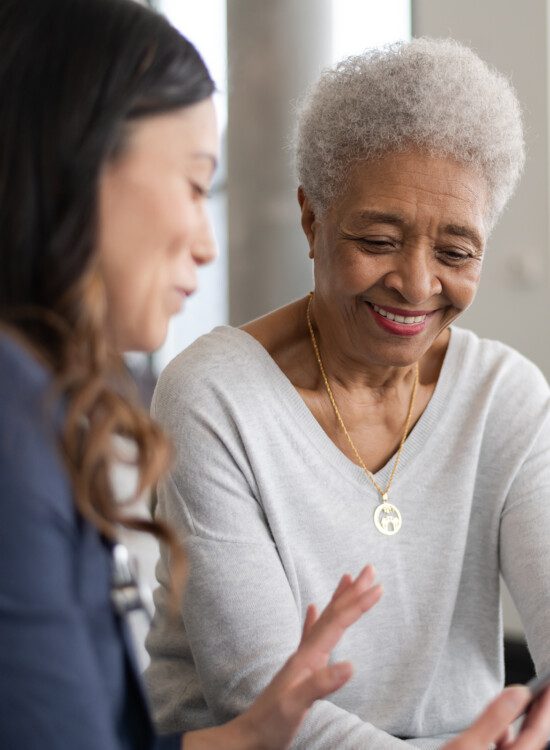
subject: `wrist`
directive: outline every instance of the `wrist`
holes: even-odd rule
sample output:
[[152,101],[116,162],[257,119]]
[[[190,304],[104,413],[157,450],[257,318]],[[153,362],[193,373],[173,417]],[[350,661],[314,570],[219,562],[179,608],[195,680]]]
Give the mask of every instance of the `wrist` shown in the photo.
[[185,734],[182,740],[182,750],[261,750],[260,744],[254,737],[253,729],[243,717],[239,717],[222,725],[206,729],[193,731]]
[[220,747],[226,750],[263,750],[262,745],[259,740],[253,727],[248,720],[247,714],[240,715],[218,729],[226,729],[225,740]]

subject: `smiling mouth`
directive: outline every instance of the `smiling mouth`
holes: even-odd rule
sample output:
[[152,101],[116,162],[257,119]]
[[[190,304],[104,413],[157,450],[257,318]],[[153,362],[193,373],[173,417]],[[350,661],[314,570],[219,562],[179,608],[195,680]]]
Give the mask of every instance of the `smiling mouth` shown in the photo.
[[376,313],[390,321],[393,321],[405,325],[417,325],[424,322],[427,318],[427,314],[407,315],[398,314],[373,303],[369,303]]

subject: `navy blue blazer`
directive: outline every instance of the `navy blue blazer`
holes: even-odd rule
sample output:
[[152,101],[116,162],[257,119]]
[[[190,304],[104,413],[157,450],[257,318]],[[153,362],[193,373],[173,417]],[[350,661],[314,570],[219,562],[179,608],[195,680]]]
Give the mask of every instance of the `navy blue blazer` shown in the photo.
[[0,749],[5,750],[173,750],[181,746],[181,735],[155,738],[125,625],[111,607],[110,596],[111,559],[108,543],[76,511],[67,474],[58,453],[55,414],[48,408],[51,380],[45,369],[20,345],[5,335],[0,335]]

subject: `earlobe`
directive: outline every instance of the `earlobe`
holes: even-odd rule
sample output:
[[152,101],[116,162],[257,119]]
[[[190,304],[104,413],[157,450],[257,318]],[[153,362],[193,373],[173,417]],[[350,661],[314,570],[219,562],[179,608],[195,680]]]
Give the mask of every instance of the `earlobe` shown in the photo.
[[316,220],[314,211],[307,196],[304,191],[302,186],[300,184],[297,194],[298,200],[301,210],[301,225],[309,245],[309,258],[314,259],[314,254],[315,224]]

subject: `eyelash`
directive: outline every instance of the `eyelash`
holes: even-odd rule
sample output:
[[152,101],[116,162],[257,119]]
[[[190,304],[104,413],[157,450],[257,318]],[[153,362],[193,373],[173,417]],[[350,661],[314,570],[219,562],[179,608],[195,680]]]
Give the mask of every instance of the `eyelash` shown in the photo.
[[[446,265],[457,266],[469,260],[477,258],[474,254],[458,250],[446,249],[436,251]],[[372,248],[374,252],[383,250],[385,248],[392,250],[396,248],[396,244],[386,240],[369,240],[363,239],[357,241],[362,247],[363,250],[365,246]]]
[[191,182],[190,184],[194,197],[207,200],[211,197],[210,191],[195,183]]
[[473,254],[456,250],[443,250],[442,252],[446,257],[444,261],[447,265],[452,265],[457,266],[476,258]]
[[392,250],[396,248],[396,244],[390,241],[386,240],[368,240],[364,239],[362,240],[358,240],[358,242],[361,246],[365,246],[379,250],[386,248],[388,248]]

